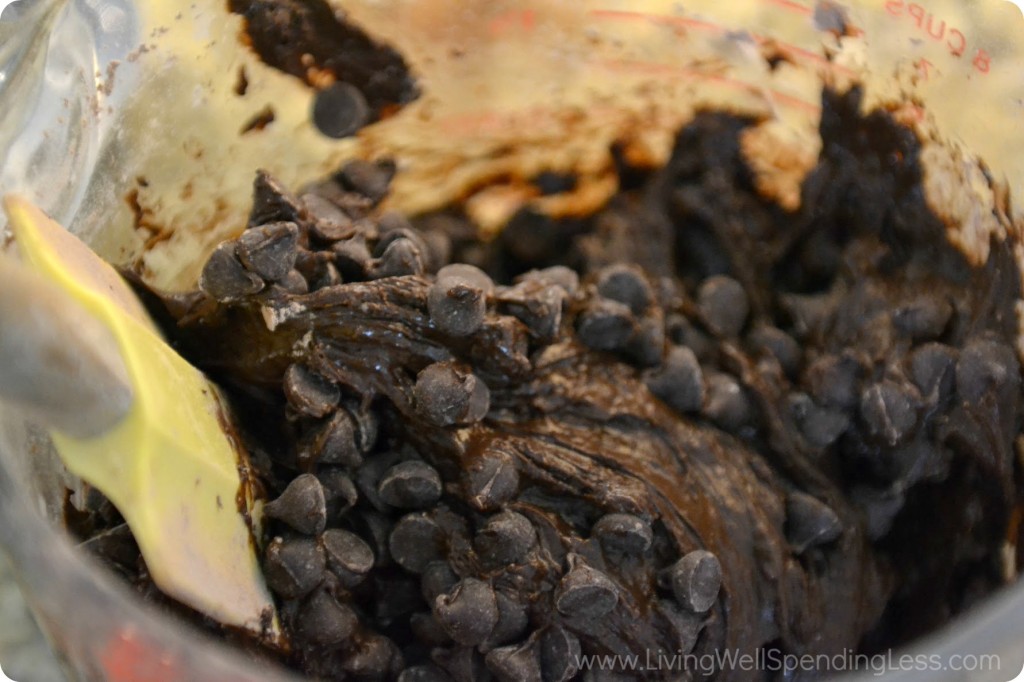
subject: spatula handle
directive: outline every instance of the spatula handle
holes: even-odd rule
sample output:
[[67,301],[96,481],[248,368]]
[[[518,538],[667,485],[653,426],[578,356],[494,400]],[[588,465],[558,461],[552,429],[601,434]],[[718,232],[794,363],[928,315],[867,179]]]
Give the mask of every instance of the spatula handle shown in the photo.
[[0,252],[0,399],[48,427],[77,438],[88,438],[102,434],[118,423],[129,412],[133,396],[128,373],[116,342],[105,326],[57,287],[10,256]]

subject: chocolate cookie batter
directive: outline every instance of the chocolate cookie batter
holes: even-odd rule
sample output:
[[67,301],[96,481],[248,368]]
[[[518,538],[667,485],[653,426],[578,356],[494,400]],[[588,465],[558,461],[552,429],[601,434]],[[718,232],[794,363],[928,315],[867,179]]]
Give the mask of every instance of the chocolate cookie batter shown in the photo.
[[[1021,278],[1008,243],[995,243],[984,267],[969,266],[923,199],[918,139],[883,112],[861,113],[857,91],[824,94],[821,159],[804,184],[800,212],[790,213],[758,195],[739,149],[739,135],[752,121],[708,111],[681,131],[669,165],[654,172],[621,166],[621,192],[604,210],[586,221],[556,221],[524,211],[493,244],[481,244],[457,210],[414,219],[376,210],[395,167],[354,161],[326,182],[293,194],[264,174],[256,180],[250,229],[212,254],[195,295],[165,299],[170,334],[186,357],[227,387],[264,486],[272,491],[263,563],[293,646],[283,657],[298,669],[323,679],[536,680],[604,679],[580,670],[580,655],[711,653],[837,654],[895,646],[944,623],[1003,581],[1000,558],[1021,493],[1013,445],[1021,429],[1020,368],[1014,349]],[[629,669],[624,678],[679,679],[679,671]],[[752,679],[750,672],[721,669],[710,679]]]

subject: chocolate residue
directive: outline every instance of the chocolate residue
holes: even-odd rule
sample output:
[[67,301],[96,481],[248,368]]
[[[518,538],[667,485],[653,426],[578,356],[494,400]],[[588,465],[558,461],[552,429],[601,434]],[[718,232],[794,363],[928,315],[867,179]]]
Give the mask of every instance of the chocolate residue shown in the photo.
[[235,94],[241,97],[245,96],[248,90],[249,83],[247,73],[245,67],[241,66],[238,71],[236,83],[234,90]]
[[129,191],[125,197],[126,202],[131,210],[133,218],[133,229],[144,236],[144,248],[149,249],[162,242],[170,239],[173,233],[157,225],[153,221],[152,211],[143,205],[140,196],[140,190],[145,189],[149,186],[148,180],[141,176],[136,178],[137,187]]
[[275,120],[275,113],[271,105],[267,105],[253,116],[240,130],[240,135],[244,135],[256,131],[262,131]]
[[229,10],[245,17],[247,39],[260,58],[270,66],[297,77],[315,87],[320,87],[320,72],[328,72],[337,80],[355,86],[363,95],[377,118],[416,99],[418,92],[413,78],[400,54],[392,48],[377,43],[358,28],[348,23],[324,0],[229,0]]

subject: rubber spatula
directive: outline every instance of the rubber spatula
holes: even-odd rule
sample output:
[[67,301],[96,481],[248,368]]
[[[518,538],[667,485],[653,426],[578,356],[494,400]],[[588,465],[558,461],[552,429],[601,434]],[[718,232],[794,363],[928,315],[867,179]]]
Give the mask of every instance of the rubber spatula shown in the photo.
[[0,265],[5,290],[0,300],[0,365],[4,366],[0,395],[25,407],[49,427],[57,451],[69,470],[105,494],[123,515],[137,541],[154,583],[164,593],[228,626],[242,628],[272,642],[280,637],[275,610],[255,557],[254,534],[247,521],[254,499],[243,479],[248,460],[227,429],[228,422],[214,386],[164,342],[125,281],[83,243],[23,199],[8,197],[3,201],[24,266],[7,256]]

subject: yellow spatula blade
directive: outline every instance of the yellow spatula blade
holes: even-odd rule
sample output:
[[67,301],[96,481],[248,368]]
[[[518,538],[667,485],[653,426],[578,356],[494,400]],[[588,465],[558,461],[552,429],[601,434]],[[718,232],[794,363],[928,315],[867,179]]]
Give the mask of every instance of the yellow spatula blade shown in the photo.
[[242,487],[239,451],[223,429],[221,407],[214,387],[159,337],[132,292],[114,270],[73,236],[29,203],[14,197],[3,201],[24,261],[55,283],[111,330],[127,367],[136,400],[122,422],[97,438],[79,439],[58,433],[51,435],[68,469],[103,492],[123,515],[136,538],[154,582],[163,592],[227,625],[276,637],[274,607],[258,566],[251,533],[240,510],[251,503]]

